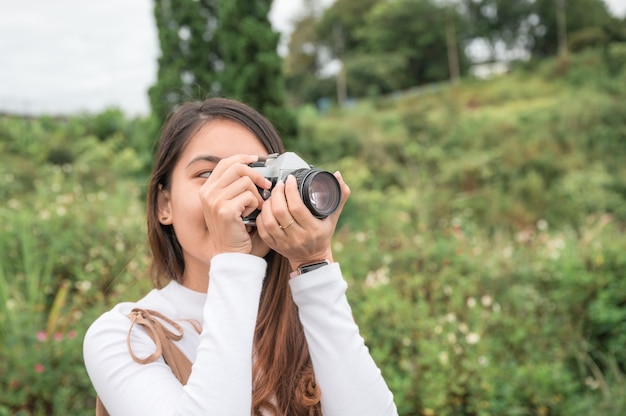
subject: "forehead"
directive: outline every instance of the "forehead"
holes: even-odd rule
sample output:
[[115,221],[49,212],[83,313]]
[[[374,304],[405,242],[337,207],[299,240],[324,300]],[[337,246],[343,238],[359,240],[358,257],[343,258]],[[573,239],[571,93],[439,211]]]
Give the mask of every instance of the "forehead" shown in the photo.
[[268,155],[268,152],[260,141],[252,132],[242,125],[230,120],[213,120],[203,126],[189,141],[181,157],[181,161],[189,160],[200,154],[209,155],[222,159],[238,154]]

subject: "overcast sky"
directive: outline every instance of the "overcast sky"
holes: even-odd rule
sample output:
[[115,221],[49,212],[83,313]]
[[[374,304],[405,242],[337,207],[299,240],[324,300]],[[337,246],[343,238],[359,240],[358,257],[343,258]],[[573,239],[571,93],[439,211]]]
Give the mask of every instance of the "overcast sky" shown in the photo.
[[[146,114],[149,108],[147,90],[156,80],[158,45],[151,0],[0,0],[0,111],[24,114],[67,114],[81,111],[98,112],[108,107],[119,107],[130,115]],[[300,11],[302,0],[275,0],[270,17],[274,28],[284,33],[290,31],[292,21]],[[626,15],[626,0],[605,0],[615,14],[621,16]],[[333,0],[323,0],[326,5]]]

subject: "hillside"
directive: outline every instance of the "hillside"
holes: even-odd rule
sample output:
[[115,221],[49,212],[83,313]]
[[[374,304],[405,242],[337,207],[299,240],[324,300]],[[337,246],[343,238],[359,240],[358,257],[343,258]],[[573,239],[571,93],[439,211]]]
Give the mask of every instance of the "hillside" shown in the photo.
[[[487,81],[469,80],[359,101],[350,107],[321,113],[309,107],[299,109],[300,136],[288,139],[291,148],[317,167],[341,171],[352,190],[333,246],[349,284],[348,295],[367,343],[395,395],[400,415],[620,415],[626,413],[626,257],[626,110],[626,55],[622,47],[572,56],[567,63],[550,61],[525,65],[504,76]],[[135,299],[149,287],[143,213],[143,194],[156,128],[152,119],[127,119],[117,110],[97,114],[83,114],[65,119],[0,117],[0,194],[6,203],[0,206],[0,321],[4,323],[0,335],[0,414],[92,414],[94,395],[82,365],[81,339],[93,318],[120,300]]]

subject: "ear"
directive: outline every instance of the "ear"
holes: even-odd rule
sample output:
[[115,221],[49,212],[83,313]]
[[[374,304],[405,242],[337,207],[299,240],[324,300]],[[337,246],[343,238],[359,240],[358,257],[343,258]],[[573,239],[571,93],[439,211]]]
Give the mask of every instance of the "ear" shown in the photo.
[[171,204],[170,191],[163,189],[163,185],[159,185],[158,202],[158,218],[160,223],[164,225],[172,225],[173,221],[171,208]]

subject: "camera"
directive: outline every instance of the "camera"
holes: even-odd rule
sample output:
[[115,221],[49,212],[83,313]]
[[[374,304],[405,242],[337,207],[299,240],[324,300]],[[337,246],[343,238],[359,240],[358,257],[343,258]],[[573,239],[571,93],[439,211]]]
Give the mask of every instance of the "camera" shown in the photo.
[[[288,175],[293,175],[296,179],[300,197],[311,213],[317,218],[322,219],[336,211],[341,201],[341,189],[338,180],[329,172],[314,168],[293,152],[286,152],[281,154],[275,153],[249,165],[263,174],[263,176],[272,182],[270,190],[258,189],[264,201],[269,198],[271,191],[278,181],[285,182]],[[259,210],[255,210],[253,213],[243,218],[244,224],[249,225],[255,225]]]

